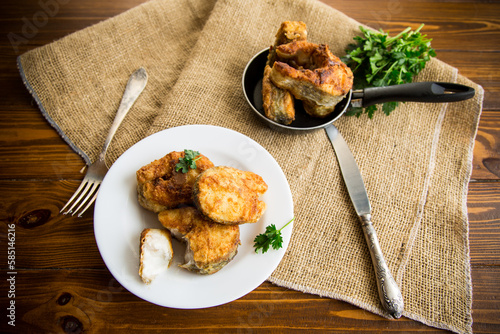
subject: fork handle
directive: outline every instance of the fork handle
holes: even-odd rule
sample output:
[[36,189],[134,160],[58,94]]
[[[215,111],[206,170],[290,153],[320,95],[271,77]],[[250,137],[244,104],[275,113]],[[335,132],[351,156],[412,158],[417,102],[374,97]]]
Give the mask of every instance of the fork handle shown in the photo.
[[139,96],[142,92],[146,85],[148,77],[145,69],[141,67],[132,74],[127,83],[124,94],[121,101],[115,117],[105,141],[103,148],[99,156],[99,160],[104,161],[107,150],[118,128],[128,112]]

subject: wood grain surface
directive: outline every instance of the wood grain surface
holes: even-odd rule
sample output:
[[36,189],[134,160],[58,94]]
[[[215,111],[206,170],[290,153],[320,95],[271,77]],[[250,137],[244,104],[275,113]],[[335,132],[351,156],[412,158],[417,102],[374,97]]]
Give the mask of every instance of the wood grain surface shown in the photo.
[[[122,333],[175,331],[191,333],[296,333],[306,331],[322,333],[445,332],[406,318],[391,321],[343,302],[278,287],[266,282],[247,295],[229,304],[207,309],[186,311],[159,307],[139,299],[120,286],[108,271],[101,258],[94,239],[92,211],[87,212],[82,219],[59,215],[59,210],[75,190],[83,176],[80,171],[84,165],[82,159],[69,148],[43,117],[22,82],[16,64],[16,57],[29,50],[41,46],[139,5],[143,0],[102,1],[92,0],[5,0],[0,3],[0,88],[2,95],[0,102],[0,251],[2,275],[0,286],[0,332],[35,333]],[[440,59],[459,69],[461,73],[485,88],[484,107],[474,148],[473,169],[468,196],[473,293],[474,333],[500,333],[500,42],[500,2],[455,0],[430,1],[392,0],[322,0],[327,4],[370,26],[395,32],[425,23],[424,32],[433,38],[432,44]],[[15,297],[8,296],[14,286],[10,284],[8,260],[9,229],[15,225]],[[53,15],[28,34],[24,26],[49,4],[58,4],[52,7]],[[15,300],[15,327],[8,325],[9,300]],[[9,35],[25,36],[24,40],[13,43]]]

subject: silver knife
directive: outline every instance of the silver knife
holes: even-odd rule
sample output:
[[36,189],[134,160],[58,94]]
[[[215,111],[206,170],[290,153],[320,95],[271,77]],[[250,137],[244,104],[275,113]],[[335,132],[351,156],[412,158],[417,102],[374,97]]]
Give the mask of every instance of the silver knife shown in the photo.
[[393,318],[400,318],[404,307],[403,299],[399,288],[390,272],[382,253],[375,230],[371,221],[371,208],[368,197],[362,177],[356,162],[347,144],[336,127],[330,124],[326,129],[327,134],[334,148],[343,177],[346,186],[354,207],[360,219],[365,238],[367,242],[375,272],[378,290],[382,305]]

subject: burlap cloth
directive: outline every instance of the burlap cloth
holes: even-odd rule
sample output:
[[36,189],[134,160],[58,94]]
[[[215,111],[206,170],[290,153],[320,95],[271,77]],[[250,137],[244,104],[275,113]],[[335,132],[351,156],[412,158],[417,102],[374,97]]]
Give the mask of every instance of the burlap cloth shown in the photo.
[[[242,91],[241,78],[245,65],[255,53],[272,44],[279,24],[285,20],[302,20],[308,25],[309,41],[329,44],[334,53],[341,56],[346,46],[358,32],[359,23],[315,0],[278,1],[274,0],[230,1],[220,0],[155,0],[20,56],[18,62],[22,77],[46,118],[72,147],[88,162],[95,160],[101,148],[129,76],[136,68],[145,67],[149,75],[148,85],[118,131],[108,156],[108,165],[139,140],[160,130],[186,124],[212,124],[236,130],[256,140],[272,154],[284,171],[292,191],[296,216],[291,243],[284,258],[268,280],[278,285],[345,301],[386,317],[379,301],[370,256],[354,210],[346,192],[331,144],[323,130],[299,135],[274,132],[257,119],[247,104]],[[453,104],[404,104],[388,118],[380,111],[373,119],[344,116],[336,122],[359,164],[373,209],[374,224],[389,267],[401,289],[405,302],[404,316],[437,327],[465,333],[471,332],[472,318],[471,314],[472,294],[470,271],[466,198],[471,170],[473,145],[482,106],[483,88],[457,74],[457,70],[434,58],[417,79],[463,83],[476,89],[475,99]]]

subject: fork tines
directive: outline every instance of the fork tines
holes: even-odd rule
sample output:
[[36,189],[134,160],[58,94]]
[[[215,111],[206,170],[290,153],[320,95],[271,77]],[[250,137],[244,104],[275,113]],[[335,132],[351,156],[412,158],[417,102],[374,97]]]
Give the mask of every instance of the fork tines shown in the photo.
[[[74,203],[71,206],[64,214],[68,214],[75,215],[85,204],[85,207],[79,212],[78,217],[81,217],[82,215],[94,202],[97,196],[100,186],[101,182],[88,180],[84,179],[78,188],[62,209],[60,211],[61,214],[72,202]],[[74,202],[72,201],[78,196],[78,197]],[[78,205],[78,206],[74,211],[73,209]]]

